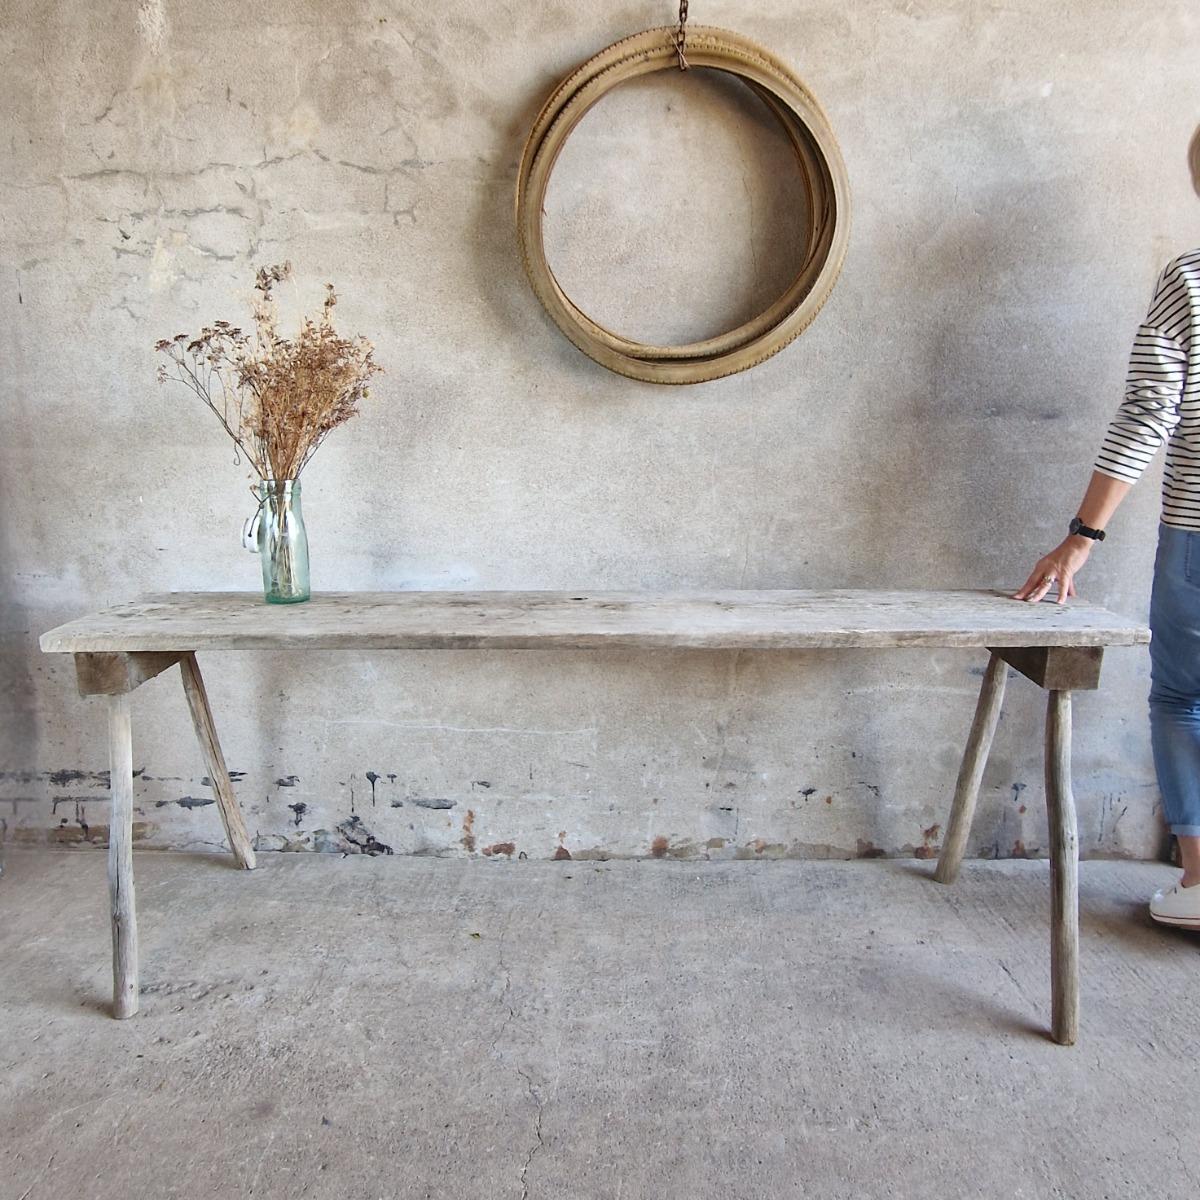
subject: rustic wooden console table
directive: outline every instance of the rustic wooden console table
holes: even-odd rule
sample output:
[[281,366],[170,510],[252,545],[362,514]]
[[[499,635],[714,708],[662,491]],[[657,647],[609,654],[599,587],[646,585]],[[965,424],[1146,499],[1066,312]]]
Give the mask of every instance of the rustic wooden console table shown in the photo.
[[241,867],[254,868],[254,852],[229,778],[196,657],[199,650],[347,648],[355,650],[617,648],[731,650],[877,649],[950,647],[990,651],[935,877],[944,884],[954,881],[963,856],[986,760],[1001,709],[1008,666],[1046,690],[1045,781],[1050,836],[1052,1036],[1063,1045],[1075,1042],[1078,1023],[1077,835],[1070,775],[1071,692],[1098,688],[1103,648],[1147,643],[1147,628],[1086,603],[1028,605],[991,592],[739,591],[698,593],[447,592],[320,594],[304,605],[271,607],[253,593],[177,593],[121,606],[58,627],[40,638],[43,651],[74,654],[80,693],[107,696],[112,799],[109,852],[115,1016],[130,1017],[138,1009],[138,961],[132,866],[133,773],[129,692],[177,663],[231,850]]

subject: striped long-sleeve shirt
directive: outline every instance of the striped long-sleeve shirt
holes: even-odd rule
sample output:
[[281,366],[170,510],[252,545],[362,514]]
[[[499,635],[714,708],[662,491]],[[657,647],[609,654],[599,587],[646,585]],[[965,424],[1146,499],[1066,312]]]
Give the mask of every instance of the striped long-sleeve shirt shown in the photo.
[[1107,432],[1095,465],[1097,471],[1127,482],[1136,482],[1162,444],[1167,443],[1161,518],[1165,524],[1200,530],[1200,249],[1173,260],[1161,273],[1145,323],[1139,327],[1132,350],[1124,398]]

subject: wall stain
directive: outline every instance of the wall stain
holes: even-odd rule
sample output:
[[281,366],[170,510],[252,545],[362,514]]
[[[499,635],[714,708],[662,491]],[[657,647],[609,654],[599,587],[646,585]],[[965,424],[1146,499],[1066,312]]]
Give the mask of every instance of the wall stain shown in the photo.
[[556,849],[553,857],[555,861],[572,860],[572,854],[564,845],[560,844]]
[[580,861],[591,861],[606,862],[611,860],[614,856],[606,849],[602,847],[590,847],[588,848],[578,849],[573,852],[573,859]]
[[941,827],[939,823],[935,823],[922,831],[923,845],[914,848],[914,856],[919,859],[931,859],[937,856],[939,849],[937,841],[941,833]]
[[503,855],[511,858],[516,850],[515,842],[504,842],[496,843],[482,849],[482,854],[489,857],[497,855]]
[[656,858],[662,858],[667,854],[669,847],[669,839],[661,834],[652,841],[650,849],[651,855]]
[[[452,800],[444,798],[416,798],[411,800],[411,803],[418,807],[435,810],[447,810],[456,807],[456,802]],[[393,801],[393,806],[400,806],[397,802]]]
[[371,804],[373,808],[376,804],[377,795],[376,790],[376,785],[381,777],[377,773],[372,770],[365,771],[365,776],[369,782],[371,787]]
[[475,813],[473,809],[468,809],[463,821],[461,843],[468,853],[475,853],[476,841],[473,829],[475,818]]
[[294,814],[294,818],[293,822],[295,827],[299,828],[302,818],[307,810],[307,804],[303,802],[298,802],[287,806]]
[[[63,804],[75,804],[77,812],[80,805],[85,803],[101,801],[107,798],[93,795],[89,796],[68,795],[60,797],[51,797],[52,814],[57,814],[58,807]],[[30,802],[41,803],[37,798],[31,798]]]
[[288,776],[275,779],[276,786],[284,788],[288,788],[295,787],[299,781],[299,777],[295,775]]
[[[0,783],[10,783],[29,784],[44,780],[57,787],[64,787],[77,784],[106,789],[111,787],[110,771],[91,771],[64,768],[52,771],[39,771],[27,769],[0,770]],[[134,778],[154,778],[145,774],[145,766],[133,770]]]

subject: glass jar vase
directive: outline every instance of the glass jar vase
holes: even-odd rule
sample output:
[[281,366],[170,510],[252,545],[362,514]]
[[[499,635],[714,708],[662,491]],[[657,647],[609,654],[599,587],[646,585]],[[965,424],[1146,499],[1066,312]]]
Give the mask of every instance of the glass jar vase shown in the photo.
[[307,601],[310,597],[309,557],[307,536],[301,506],[301,483],[297,480],[263,480],[256,487],[260,505],[243,527],[243,543],[248,550],[260,555],[265,599],[268,603],[285,604]]

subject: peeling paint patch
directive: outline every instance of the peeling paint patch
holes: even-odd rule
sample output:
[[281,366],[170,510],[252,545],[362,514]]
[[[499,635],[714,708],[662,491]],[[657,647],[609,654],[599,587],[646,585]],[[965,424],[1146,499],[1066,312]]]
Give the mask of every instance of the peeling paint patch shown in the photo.
[[762,839],[755,839],[749,846],[753,850],[754,856],[775,859],[783,858],[788,856],[788,847],[783,843],[770,843]]
[[[259,851],[296,852],[310,852],[314,850],[334,850],[335,848],[327,843],[316,847],[308,835],[303,833],[291,838],[277,834],[258,834],[254,840],[254,850]],[[329,837],[328,831],[318,831],[324,834]]]
[[392,848],[378,840],[366,827],[358,815],[352,815],[335,827],[349,845],[358,849],[360,853],[373,856],[380,855],[392,855],[394,852]]
[[[101,848],[108,846],[109,834],[109,825],[90,825],[82,821],[70,822],[64,817],[59,825],[48,829],[25,827],[12,830],[10,836],[15,843],[29,845],[83,845]],[[132,835],[135,842],[144,840],[154,832],[153,823],[135,820],[132,824]]]
[[514,842],[509,841],[505,842],[496,843],[482,849],[482,855],[490,857],[498,855],[503,855],[511,858],[516,851],[516,847]]
[[[411,799],[411,803],[418,807],[434,810],[448,810],[456,807],[456,802],[452,800],[444,798],[422,798]],[[394,801],[393,805],[398,807],[401,804]]]
[[555,861],[561,861],[572,860],[572,854],[565,846],[560,844],[556,849],[553,857]]
[[461,839],[461,843],[468,853],[475,853],[476,841],[473,829],[475,818],[475,813],[473,809],[468,809],[463,821],[463,830]]
[[111,786],[110,772],[93,772],[74,769],[63,769],[51,772],[47,776],[49,782],[56,786],[66,786],[85,783],[92,786],[108,788]]
[[137,22],[139,33],[148,49],[155,55],[161,54],[167,33],[167,22],[164,0],[142,0],[137,13]]
[[868,840],[860,839],[856,840],[856,857],[863,859],[881,858],[886,857],[886,851],[875,846]]
[[656,858],[662,858],[666,855],[669,848],[669,838],[660,835],[652,841],[650,851],[652,856]]
[[294,814],[293,822],[295,827],[299,828],[302,818],[307,810],[307,804],[303,802],[298,802],[287,806]]
[[288,776],[275,779],[276,786],[283,788],[288,788],[295,787],[299,781],[299,777],[295,775]]
[[189,810],[214,804],[215,800],[211,797],[203,797],[185,796],[175,800],[161,800],[155,802],[155,807],[160,808],[174,804]]

